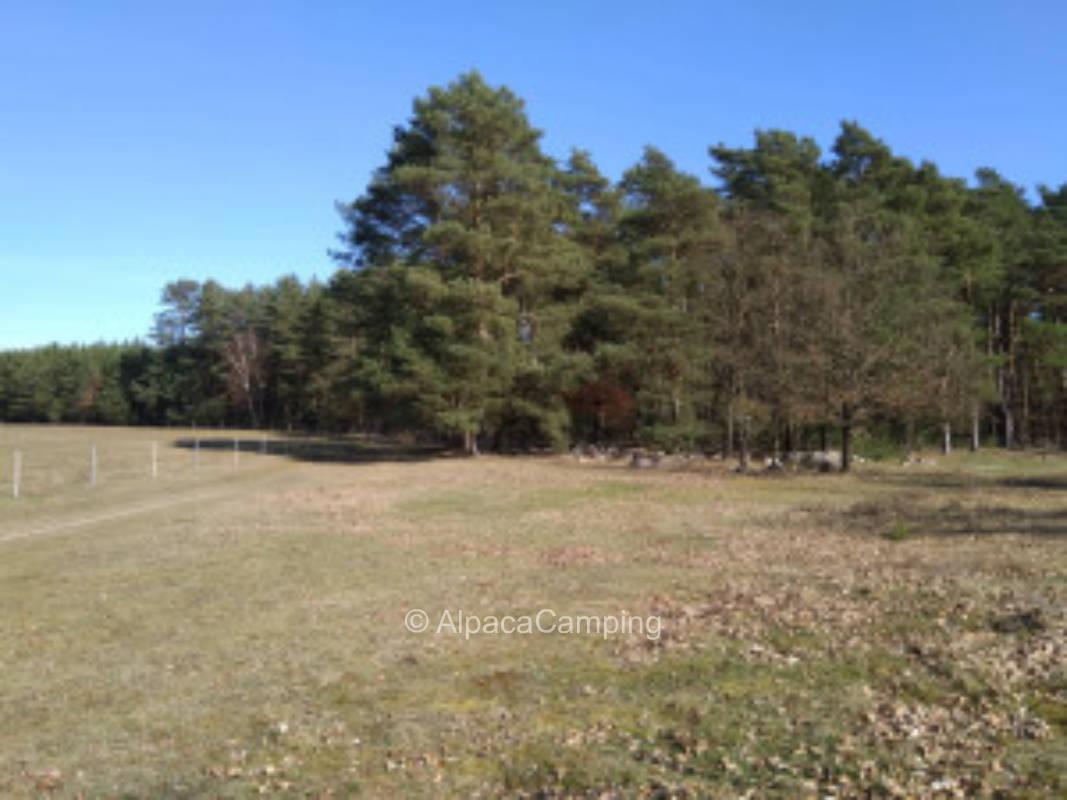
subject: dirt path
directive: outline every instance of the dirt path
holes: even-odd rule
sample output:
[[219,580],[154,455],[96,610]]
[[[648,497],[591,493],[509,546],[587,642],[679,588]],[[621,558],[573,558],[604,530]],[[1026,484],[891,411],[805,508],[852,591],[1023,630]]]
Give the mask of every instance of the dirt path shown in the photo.
[[8,532],[0,531],[0,544],[59,533],[65,531],[90,526],[182,505],[207,501],[232,495],[235,487],[231,485],[208,490],[200,489],[177,495],[171,495],[164,499],[134,504],[93,514],[69,515],[52,519],[47,522]]

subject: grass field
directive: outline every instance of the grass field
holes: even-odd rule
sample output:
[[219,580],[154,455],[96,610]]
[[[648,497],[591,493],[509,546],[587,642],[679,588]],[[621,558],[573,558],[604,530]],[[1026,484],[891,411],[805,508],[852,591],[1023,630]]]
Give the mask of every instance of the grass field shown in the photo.
[[[1054,797],[1067,795],[1067,458],[1004,453],[961,454],[919,466],[862,464],[853,475],[736,476],[712,461],[672,470],[630,470],[621,462],[579,463],[571,457],[459,459],[354,441],[274,442],[260,455],[258,434],[207,431],[195,473],[189,431],[1,426],[0,442],[0,796],[109,798],[280,797]],[[545,609],[548,622],[570,616],[658,618],[663,629],[622,634],[435,632],[443,615],[532,616]],[[23,496],[11,498],[12,451],[23,452]],[[413,607],[428,612],[430,631],[409,633],[404,616]],[[97,444],[99,483],[88,486],[89,450]],[[159,477],[150,477],[150,442],[159,441]]]

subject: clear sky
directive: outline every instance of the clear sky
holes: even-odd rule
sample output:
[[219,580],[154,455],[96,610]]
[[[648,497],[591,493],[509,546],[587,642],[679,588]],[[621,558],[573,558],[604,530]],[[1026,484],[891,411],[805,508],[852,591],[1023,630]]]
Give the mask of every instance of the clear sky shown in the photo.
[[522,96],[551,156],[564,157],[573,145],[589,149],[603,172],[616,179],[652,143],[710,184],[708,145],[749,146],[755,128],[780,127],[810,136],[828,150],[841,119],[856,119],[905,157],[934,160],[946,174],[967,176],[986,164],[1024,186],[1067,183],[1067,6],[1057,2],[826,2],[787,0],[672,2],[486,0],[482,2],[304,2],[0,0],[0,349],[64,342],[130,339],[147,335],[163,284],[181,277],[214,278],[229,286],[271,282],[284,273],[326,279],[335,269],[326,254],[341,227],[333,203],[358,196],[385,155],[393,126],[408,120],[413,98],[471,68]]

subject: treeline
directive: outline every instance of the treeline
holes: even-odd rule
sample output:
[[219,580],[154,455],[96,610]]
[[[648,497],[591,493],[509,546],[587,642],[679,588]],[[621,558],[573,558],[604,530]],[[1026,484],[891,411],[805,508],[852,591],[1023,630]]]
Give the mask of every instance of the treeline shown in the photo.
[[156,316],[151,345],[139,342],[112,345],[58,346],[0,353],[0,419],[9,421],[157,425],[237,426],[336,429],[350,426],[340,405],[334,405],[337,388],[324,382],[333,380],[334,355],[324,286],[303,284],[295,277],[283,277],[272,286],[229,290],[214,281],[179,280],[164,287],[161,300],[164,310]]
[[955,433],[1008,446],[1064,445],[1067,423],[1067,186],[1041,190],[1038,205],[990,168],[979,170],[973,185],[897,155],[856,123],[844,123],[827,157],[812,140],[781,130],[759,131],[751,148],[710,147],[713,190],[653,148],[615,184],[600,175],[589,153],[577,150],[562,164],[546,156],[517,96],[471,73],[416,100],[411,120],[396,128],[389,156],[360,198],[339,207],[346,225],[336,257],[341,267],[325,286],[285,277],[272,286],[237,290],[183,280],[166,287],[152,345],[46,349],[0,355],[0,412],[4,419],[241,425],[416,432],[462,443],[468,451],[561,447],[573,442],[624,442],[739,454],[826,446],[833,430],[847,457],[852,429],[858,425],[906,440],[933,428],[950,444]]

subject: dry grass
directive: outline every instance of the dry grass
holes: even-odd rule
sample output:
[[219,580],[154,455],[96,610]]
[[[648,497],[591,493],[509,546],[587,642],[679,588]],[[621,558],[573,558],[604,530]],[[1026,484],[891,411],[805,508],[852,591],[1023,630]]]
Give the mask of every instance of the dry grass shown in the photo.
[[[944,796],[1054,796],[1067,792],[1067,463],[1061,458],[965,454],[921,468],[867,466],[855,475],[734,476],[710,464],[674,471],[633,471],[614,464],[579,464],[568,458],[375,460],[384,450],[350,464],[243,452],[237,469],[228,450],[202,453],[201,471],[191,474],[189,449],[161,446],[160,479],[147,478],[148,442],[168,443],[186,432],[3,427],[0,431],[0,483],[16,443],[44,476],[20,501],[0,497],[0,795],[7,797],[527,797]],[[403,629],[404,613],[412,608],[473,614],[654,614],[663,620],[663,636],[417,635]],[[90,490],[83,476],[90,442],[98,441],[103,482]]]

